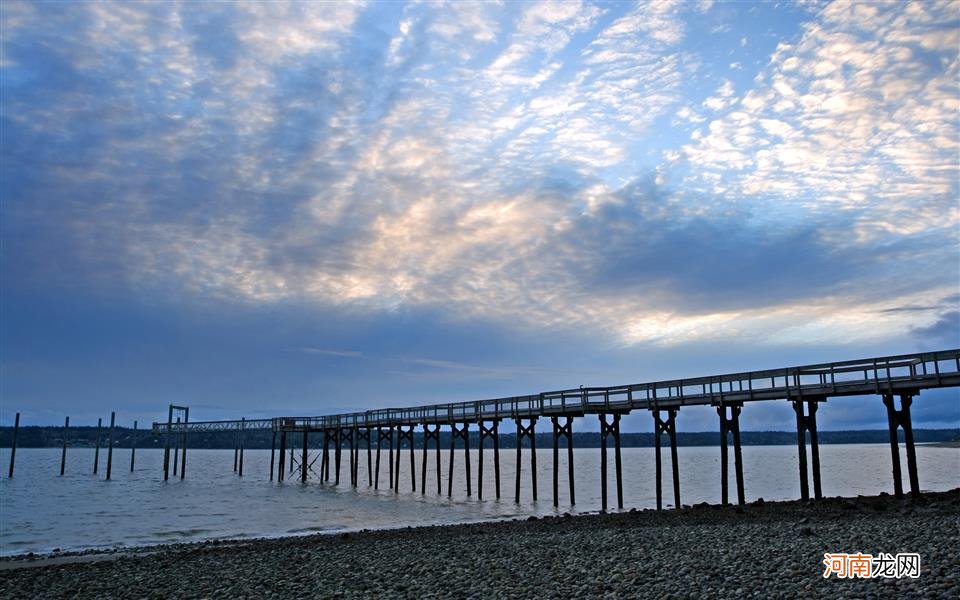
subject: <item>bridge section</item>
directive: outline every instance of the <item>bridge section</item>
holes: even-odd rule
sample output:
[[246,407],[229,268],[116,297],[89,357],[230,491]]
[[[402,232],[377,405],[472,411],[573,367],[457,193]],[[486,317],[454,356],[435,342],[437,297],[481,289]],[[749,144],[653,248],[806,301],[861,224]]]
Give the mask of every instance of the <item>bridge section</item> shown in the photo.
[[[517,428],[517,475],[515,499],[519,501],[521,448],[525,439],[530,446],[532,494],[537,499],[535,429],[537,419],[549,418],[552,424],[554,464],[553,499],[558,504],[558,441],[563,439],[572,455],[572,426],[574,419],[596,414],[600,421],[602,468],[601,484],[604,509],[607,505],[606,448],[609,440],[614,446],[618,506],[623,507],[619,425],[621,416],[636,410],[650,410],[655,420],[657,504],[662,505],[660,455],[662,434],[670,437],[675,506],[680,507],[676,436],[676,412],[684,406],[707,405],[716,407],[720,421],[722,501],[727,502],[728,444],[732,436],[739,503],[744,503],[743,479],[738,416],[746,403],[787,399],[796,410],[801,496],[808,499],[807,446],[809,440],[815,498],[821,495],[816,419],[817,406],[829,398],[864,395],[881,395],[888,414],[895,494],[902,495],[898,437],[901,428],[905,439],[911,493],[920,494],[910,415],[911,400],[922,390],[960,386],[960,348],[941,351],[880,357],[729,374],[602,387],[584,387],[502,398],[308,417],[294,416],[267,419],[222,421],[153,423],[153,432],[179,436],[185,446],[187,433],[226,431],[238,432],[239,470],[242,475],[242,433],[248,430],[272,430],[276,449],[276,437],[281,438],[277,480],[284,478],[288,434],[302,436],[300,457],[295,456],[291,438],[289,464],[291,474],[296,459],[301,481],[313,470],[308,451],[309,433],[322,433],[323,441],[319,478],[329,482],[332,444],[335,464],[335,481],[339,484],[342,447],[348,446],[351,484],[356,485],[360,443],[365,440],[371,485],[378,487],[381,447],[389,446],[389,484],[398,490],[400,471],[400,449],[405,441],[410,451],[411,482],[415,491],[414,429],[421,426],[424,437],[421,491],[426,480],[427,444],[435,440],[438,483],[440,478],[440,427],[447,426],[451,431],[450,462],[459,439],[469,462],[469,425],[478,425],[482,450],[485,439],[493,443],[497,498],[500,492],[498,425],[504,418],[515,421]],[[376,433],[376,471],[373,477],[371,438]],[[574,503],[572,459],[569,464],[570,503]],[[482,495],[482,455],[481,451],[477,486]],[[271,457],[271,481],[275,459]],[[471,488],[468,469],[467,490]],[[452,469],[447,492],[452,485]]]

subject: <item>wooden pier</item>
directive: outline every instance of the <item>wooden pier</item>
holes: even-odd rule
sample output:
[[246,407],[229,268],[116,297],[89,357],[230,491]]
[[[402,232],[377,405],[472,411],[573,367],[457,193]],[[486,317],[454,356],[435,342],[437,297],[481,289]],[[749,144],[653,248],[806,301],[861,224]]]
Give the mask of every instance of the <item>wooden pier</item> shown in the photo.
[[[414,431],[422,432],[423,454],[420,472],[420,492],[425,495],[429,445],[436,451],[437,493],[442,495],[440,431],[446,427],[450,434],[447,494],[452,495],[454,462],[458,440],[464,453],[467,496],[473,493],[470,464],[470,426],[478,426],[480,447],[476,485],[478,499],[483,499],[484,445],[493,446],[495,498],[501,498],[499,424],[507,418],[516,423],[516,471],[514,501],[521,502],[523,447],[529,448],[531,498],[538,500],[535,428],[539,418],[551,421],[553,438],[552,505],[559,506],[559,448],[562,440],[567,449],[567,473],[570,505],[574,505],[573,430],[575,420],[595,414],[600,423],[601,493],[603,510],[608,508],[608,448],[612,445],[617,508],[624,508],[620,437],[620,420],[637,409],[649,411],[654,421],[657,509],[663,508],[661,449],[663,435],[670,445],[674,507],[681,508],[677,443],[676,416],[683,406],[715,406],[719,419],[720,447],[720,498],[728,504],[729,445],[732,441],[737,503],[744,504],[745,496],[739,420],[743,407],[755,402],[788,401],[796,413],[800,498],[809,499],[811,481],[814,499],[822,498],[816,416],[819,405],[828,399],[879,394],[888,417],[895,495],[903,496],[898,430],[904,430],[910,495],[917,496],[920,491],[910,413],[911,402],[923,390],[960,386],[960,349],[882,357],[712,376],[603,387],[584,387],[505,398],[310,417],[188,422],[188,408],[170,406],[167,423],[153,423],[153,432],[167,435],[163,477],[167,479],[170,442],[177,439],[181,454],[180,476],[184,477],[188,433],[219,431],[237,432],[237,449],[242,457],[242,432],[253,430],[272,430],[274,443],[270,467],[272,482],[275,444],[279,434],[278,482],[284,481],[287,441],[302,437],[301,455],[297,462],[299,481],[306,483],[313,464],[309,459],[309,434],[323,435],[319,480],[330,481],[330,445],[334,455],[334,484],[340,484],[341,452],[345,444],[349,453],[350,485],[357,486],[360,440],[366,440],[369,487],[380,488],[381,450],[388,449],[387,470],[389,488],[399,492],[403,449],[408,448],[411,491],[416,491],[417,472],[414,453]],[[290,445],[289,470],[293,473],[294,453]],[[375,439],[375,460],[370,444]],[[175,411],[182,421],[174,422]]]

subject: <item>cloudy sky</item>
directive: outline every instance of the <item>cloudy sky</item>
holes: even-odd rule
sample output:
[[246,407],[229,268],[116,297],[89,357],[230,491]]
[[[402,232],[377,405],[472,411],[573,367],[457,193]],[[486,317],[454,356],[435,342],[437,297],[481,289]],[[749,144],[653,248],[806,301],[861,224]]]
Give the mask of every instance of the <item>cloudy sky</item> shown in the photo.
[[[160,419],[168,402],[188,404],[199,419],[309,414],[471,399],[960,347],[960,213],[958,191],[958,9],[955,3],[744,3],[664,2],[621,3],[15,3],[2,4],[2,421],[20,409],[32,423],[87,422],[115,408],[126,421]],[[830,401],[820,412],[821,428],[886,426],[878,399]],[[923,394],[913,411],[920,426],[960,426],[960,396],[953,392]],[[786,402],[745,408],[744,428],[791,428]],[[680,425],[686,429],[714,429],[716,414],[685,410]],[[631,429],[650,430],[649,415],[630,418]]]

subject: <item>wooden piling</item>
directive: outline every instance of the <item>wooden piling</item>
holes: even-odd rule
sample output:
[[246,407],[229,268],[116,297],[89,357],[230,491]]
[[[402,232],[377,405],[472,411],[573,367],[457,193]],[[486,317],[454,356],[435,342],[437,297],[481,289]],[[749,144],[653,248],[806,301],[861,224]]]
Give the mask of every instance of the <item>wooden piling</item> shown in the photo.
[[437,459],[437,471],[436,475],[438,494],[442,494],[442,483],[440,453],[440,433],[441,427],[438,423],[431,429],[430,424],[423,424],[423,451],[421,477],[421,492],[423,496],[426,491],[426,476],[430,441],[433,440],[436,449]]
[[131,440],[131,451],[130,468],[130,472],[133,473],[135,468],[135,464],[136,448],[137,439],[138,421],[134,420],[133,428],[133,432]]
[[93,474],[97,474],[98,472],[99,455],[101,439],[102,418],[98,418],[98,422],[96,435],[95,448],[95,456],[93,468]]
[[168,418],[166,430],[166,434],[163,465],[164,475],[164,481],[167,481],[169,477],[170,455],[170,449],[172,429],[173,409],[173,405],[169,405]]
[[531,460],[531,471],[532,497],[535,502],[537,498],[536,448],[535,432],[535,428],[537,417],[532,416],[528,418],[528,425],[524,426],[520,417],[515,418],[515,422],[517,429],[517,462],[516,473],[515,502],[519,503],[520,497],[522,447],[523,438],[527,438],[530,442]]
[[911,488],[911,497],[918,497],[920,492],[910,410],[912,402],[912,393],[901,394],[901,407],[898,411],[895,406],[895,396],[891,393],[883,394],[883,402],[887,409],[892,461],[892,466],[895,494],[898,498],[903,497],[901,466],[899,452],[898,429],[903,427],[907,458],[908,476]]
[[173,469],[173,474],[175,478],[178,475],[179,461],[179,449],[182,436],[179,431],[181,420],[178,416],[176,423],[177,432],[174,437],[174,446]]
[[492,438],[494,453],[494,469],[496,498],[500,499],[500,477],[499,454],[498,431],[499,419],[494,419],[488,427],[483,420],[478,421],[479,437],[478,476],[477,482],[478,499],[482,499],[483,487],[483,475],[485,438]]
[[63,431],[62,449],[60,471],[60,475],[63,476],[65,472],[66,454],[68,442],[69,416],[66,416]]
[[607,436],[613,437],[615,454],[615,471],[617,491],[618,508],[623,509],[622,466],[620,436],[620,424],[621,414],[612,412],[610,422],[607,421],[607,414],[599,413],[601,445],[601,472],[602,504],[603,510],[607,510]]
[[277,469],[277,482],[279,483],[283,481],[285,472],[286,442],[286,429],[282,429],[280,433],[279,454],[279,463]]
[[[656,407],[650,410],[654,417],[655,460],[656,464],[656,488],[657,510],[662,510],[662,488],[661,437],[663,433],[668,433],[670,441],[675,510],[681,510],[679,476],[676,431],[676,415],[678,408],[663,409]],[[667,417],[663,418],[663,412],[667,412]]]
[[245,417],[241,419],[239,434],[239,457],[238,476],[241,477],[243,476],[244,457],[244,445],[245,421]]
[[15,463],[15,459],[20,421],[20,414],[18,411],[15,415],[15,421],[12,438],[11,447],[11,453],[8,474],[8,478],[12,478],[14,473]]
[[272,482],[274,477],[274,465],[276,445],[276,429],[274,428],[272,432],[271,445],[271,449],[269,471],[269,481]]
[[[304,427],[303,436],[303,442],[301,462],[301,483],[305,483],[307,479],[308,461],[308,431],[306,427]],[[338,470],[338,476],[339,474],[339,468]]]
[[372,436],[372,427],[366,427],[366,445],[368,469],[368,487],[373,486],[373,481],[372,446],[371,448],[372,442],[371,438]]
[[806,445],[806,433],[811,432],[811,452],[813,460],[813,474],[815,499],[819,500],[822,496],[821,492],[818,443],[816,432],[816,417],[817,403],[825,398],[819,398],[806,398],[808,415],[804,415],[804,398],[798,398],[792,401],[796,415],[798,434],[798,461],[799,465],[801,498],[805,500],[809,499],[809,490]]
[[108,452],[107,463],[106,480],[110,480],[112,472],[112,460],[114,441],[115,417],[115,411],[111,411],[111,417],[108,438]]
[[183,427],[181,435],[182,439],[180,474],[180,478],[182,481],[185,477],[185,473],[187,453],[187,426],[189,422],[189,407],[185,407],[184,409]]
[[404,427],[402,424],[397,426],[397,446],[395,472],[395,476],[393,480],[395,492],[399,493],[400,477],[400,467],[402,452],[402,445],[404,439],[408,440],[410,450],[411,480],[411,487],[412,491],[416,492],[416,479],[415,458],[414,439],[413,435],[415,425],[409,425],[408,431],[404,431]]

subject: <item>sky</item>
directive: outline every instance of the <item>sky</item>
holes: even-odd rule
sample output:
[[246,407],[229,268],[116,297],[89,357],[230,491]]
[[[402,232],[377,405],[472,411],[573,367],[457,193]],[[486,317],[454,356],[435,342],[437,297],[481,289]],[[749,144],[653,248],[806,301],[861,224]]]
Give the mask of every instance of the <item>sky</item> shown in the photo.
[[[572,387],[622,384],[960,347],[959,8],[954,2],[840,3],[611,2],[125,3],[7,2],[0,5],[0,268],[0,422],[22,411],[25,424],[90,423],[116,409],[120,424],[164,419],[168,403],[190,405],[192,419],[310,415],[519,395]],[[886,427],[879,398],[831,399],[818,414],[821,429]],[[915,427],[960,427],[960,393],[947,390],[922,393],[913,406]],[[742,428],[788,430],[794,426],[788,403],[747,405]],[[681,410],[681,430],[716,430],[716,414],[706,408]],[[635,414],[624,428],[649,432],[650,415]]]

